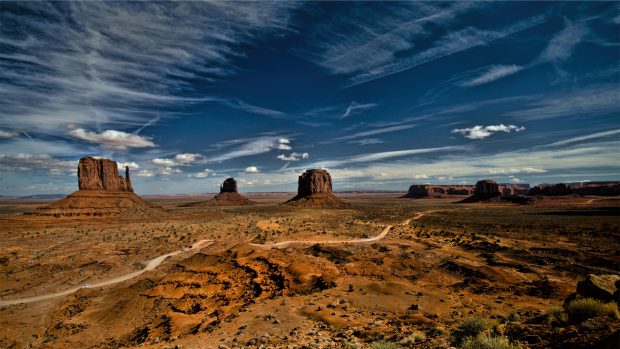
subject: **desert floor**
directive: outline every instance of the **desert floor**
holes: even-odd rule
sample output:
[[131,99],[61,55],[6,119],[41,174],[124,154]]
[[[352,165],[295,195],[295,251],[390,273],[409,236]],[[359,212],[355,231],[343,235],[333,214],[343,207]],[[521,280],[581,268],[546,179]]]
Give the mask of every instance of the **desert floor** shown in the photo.
[[[168,210],[158,217],[84,218],[25,217],[22,213],[50,202],[0,200],[0,348],[63,347],[227,348],[241,347],[286,348],[372,348],[382,341],[406,348],[413,340],[421,348],[438,348],[454,346],[454,331],[465,318],[479,316],[505,325],[507,333],[531,347],[558,347],[559,335],[581,336],[577,328],[560,335],[551,326],[530,321],[561,305],[585,275],[620,272],[620,199],[607,198],[550,199],[531,205],[456,204],[450,199],[400,199],[396,193],[337,195],[352,206],[345,209],[299,209],[277,204],[293,196],[289,194],[247,195],[258,205],[238,207],[180,207],[189,202],[207,200],[208,196],[146,198]],[[151,270],[143,270],[154,258],[173,253],[150,264]]]

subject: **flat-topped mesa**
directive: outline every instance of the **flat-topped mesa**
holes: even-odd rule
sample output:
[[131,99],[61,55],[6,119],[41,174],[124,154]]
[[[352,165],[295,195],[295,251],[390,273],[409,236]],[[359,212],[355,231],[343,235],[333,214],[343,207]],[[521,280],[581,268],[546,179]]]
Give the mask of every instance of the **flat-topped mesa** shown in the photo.
[[456,196],[462,196],[471,195],[473,192],[473,186],[461,185],[423,185],[415,184],[410,186],[408,192],[402,198],[438,198]]
[[559,183],[551,185],[539,185],[534,187],[530,189],[528,195],[533,196],[537,195],[546,196],[560,196],[569,195],[573,193],[573,192],[569,186],[563,183]]
[[237,188],[237,184],[236,180],[233,179],[235,178],[227,178],[220,186],[220,193],[236,193],[238,192]]
[[65,198],[43,207],[38,208],[24,214],[35,216],[74,217],[132,216],[159,217],[165,212],[162,208],[144,200],[133,192],[128,166],[125,167],[125,177],[119,176],[117,163],[107,159],[97,159],[90,157],[85,157],[79,160],[78,169],[78,181],[79,189]]
[[491,197],[495,196],[500,195],[499,186],[495,181],[491,180],[482,180],[477,182],[475,186],[474,195],[482,197]]
[[304,207],[344,207],[349,206],[332,194],[332,180],[330,175],[325,169],[309,169],[299,176],[298,181],[298,191],[296,196],[284,204]]
[[129,169],[127,165],[125,171],[125,177],[120,176],[118,170],[117,162],[107,159],[97,159],[90,157],[85,157],[80,159],[78,166],[78,180],[79,190],[119,191],[126,192],[133,192],[131,181],[129,175]]
[[311,169],[306,171],[299,177],[298,184],[298,197],[317,196],[327,196],[332,194],[332,180],[330,174],[326,170],[320,169]]

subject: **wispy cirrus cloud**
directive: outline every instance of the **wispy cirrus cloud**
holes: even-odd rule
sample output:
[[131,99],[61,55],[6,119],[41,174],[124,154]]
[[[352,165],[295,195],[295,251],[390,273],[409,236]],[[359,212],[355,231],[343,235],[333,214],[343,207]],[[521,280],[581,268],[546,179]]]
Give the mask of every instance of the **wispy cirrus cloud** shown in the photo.
[[[132,124],[137,126],[152,118],[151,110],[158,110],[172,103],[227,102],[221,98],[205,96],[194,91],[193,82],[207,83],[236,72],[232,61],[241,55],[236,49],[240,44],[250,42],[268,32],[287,30],[290,12],[296,3],[233,3],[214,1],[205,2],[155,3],[40,2],[32,3],[24,2],[4,7],[0,14],[0,22],[12,24],[0,26],[0,42],[3,46],[0,60],[0,126],[54,133],[57,128],[72,124],[83,127],[95,124],[96,128]],[[276,116],[278,112],[233,100],[229,106],[255,113]]]
[[519,21],[499,29],[491,30],[472,27],[450,28],[444,36],[425,49],[417,49],[418,42],[426,39],[433,30],[450,26],[458,15],[487,5],[483,3],[458,2],[448,5],[437,3],[417,3],[398,3],[380,10],[364,8],[372,13],[357,12],[353,9],[348,16],[327,24],[315,31],[311,46],[304,51],[306,57],[316,64],[325,68],[333,74],[348,75],[348,82],[344,85],[349,87],[401,72],[432,61],[478,46],[485,45],[493,41],[501,39],[543,23],[547,19],[543,16],[537,16]]
[[355,114],[363,112],[363,111],[371,109],[377,106],[377,104],[375,103],[357,103],[353,101],[352,101],[346,109],[344,113],[340,116],[340,119],[343,119]]
[[216,149],[234,148],[209,157],[209,160],[213,162],[219,162],[232,159],[256,155],[266,153],[275,150],[292,150],[291,141],[289,138],[275,135],[263,135],[261,136],[243,139],[238,139],[226,141],[215,145]]
[[391,126],[374,128],[364,131],[358,132],[344,136],[338,137],[333,140],[339,141],[355,139],[381,134],[395,132],[409,129],[413,128],[417,126],[416,124],[400,124]]
[[463,87],[471,87],[486,84],[516,73],[524,69],[524,67],[522,66],[511,64],[513,65],[495,65],[485,68],[485,71],[479,75],[475,77],[462,82],[459,84]]
[[495,133],[500,132],[510,133],[512,131],[519,132],[525,130],[525,127],[521,126],[500,124],[498,125],[491,125],[485,126],[477,125],[470,128],[454,129],[450,133],[458,133],[463,135],[467,138],[472,139],[484,139],[489,137]]
[[589,32],[589,30],[585,23],[578,23],[578,24],[567,22],[565,26],[562,30],[552,37],[544,51],[539,55],[538,61],[543,61],[554,62],[566,60],[571,56],[576,46],[580,44]]
[[620,129],[611,130],[598,132],[590,134],[574,137],[554,142],[545,146],[561,146],[579,142],[608,137],[618,135],[620,134]]

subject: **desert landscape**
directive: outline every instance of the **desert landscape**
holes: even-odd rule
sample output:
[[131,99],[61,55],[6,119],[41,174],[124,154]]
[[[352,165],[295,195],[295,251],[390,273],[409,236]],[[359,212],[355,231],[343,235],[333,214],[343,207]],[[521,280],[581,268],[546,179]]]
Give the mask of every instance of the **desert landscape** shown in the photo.
[[[334,196],[328,171],[308,171],[300,176],[298,195],[269,193],[238,195],[235,179],[227,179],[216,197],[162,197],[144,201],[126,186],[114,187],[112,183],[126,183],[108,174],[118,172],[115,161],[83,158],[79,166],[79,191],[49,206],[45,201],[3,200],[1,232],[0,346],[8,348],[43,347],[258,348],[445,348],[464,345],[466,337],[490,332],[525,348],[612,348],[617,346],[620,326],[617,308],[576,320],[569,304],[576,299],[592,298],[606,304],[618,298],[620,219],[620,199],[616,196],[540,196],[527,205],[499,200],[461,203],[453,198],[412,199],[389,193],[351,193]],[[488,195],[489,181],[478,185],[474,195]],[[222,203],[222,192],[232,196],[231,203]]]
[[620,349],[620,1],[419,1],[273,1],[205,0],[198,1],[4,0],[0,2],[0,349],[128,348],[187,349]]

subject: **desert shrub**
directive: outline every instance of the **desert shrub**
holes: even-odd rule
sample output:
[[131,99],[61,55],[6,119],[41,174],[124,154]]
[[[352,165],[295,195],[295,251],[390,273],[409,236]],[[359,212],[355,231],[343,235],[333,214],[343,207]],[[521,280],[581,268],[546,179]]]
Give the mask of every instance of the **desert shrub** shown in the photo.
[[428,329],[428,333],[432,336],[436,336],[444,334],[445,330],[444,328],[439,326],[434,326],[436,327],[430,327],[432,328]]
[[372,342],[372,348],[375,349],[399,349],[401,348],[395,345],[382,341]]
[[514,310],[513,310],[508,314],[507,319],[510,322],[517,322],[521,320],[521,319],[518,313]]
[[615,302],[605,303],[592,298],[575,299],[567,305],[566,310],[570,322],[582,322],[590,318],[601,316],[608,316],[616,319],[620,318],[617,305]]
[[413,344],[422,342],[426,340],[426,334],[420,331],[414,331],[413,333],[399,342],[400,345],[409,346],[413,345]]
[[562,308],[560,307],[553,307],[548,310],[548,311],[546,315],[548,324],[560,324],[566,321],[566,317],[564,312]]
[[507,337],[503,336],[494,336],[488,333],[481,333],[477,335],[465,338],[462,343],[460,347],[462,349],[521,349],[523,348],[521,344],[517,342],[511,342]]
[[486,319],[481,317],[472,317],[464,320],[458,327],[453,334],[454,334],[457,344],[461,343],[465,338],[470,337],[474,337],[481,333],[486,331],[492,327],[492,323]]

